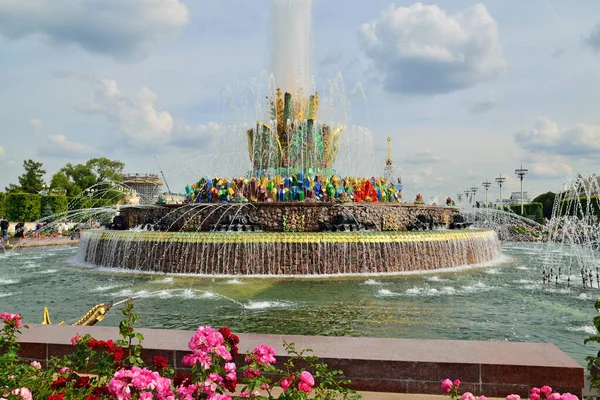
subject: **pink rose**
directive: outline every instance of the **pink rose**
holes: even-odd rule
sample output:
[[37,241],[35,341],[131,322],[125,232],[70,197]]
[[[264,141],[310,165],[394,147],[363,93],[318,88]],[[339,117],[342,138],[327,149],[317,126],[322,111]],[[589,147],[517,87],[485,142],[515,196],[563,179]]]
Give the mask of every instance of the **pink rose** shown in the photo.
[[466,392],[461,396],[461,400],[475,400],[475,396],[470,392]]
[[33,361],[29,364],[33,367],[38,370],[42,369],[41,368],[41,364],[37,361]]
[[283,379],[280,384],[281,387],[284,393],[285,392],[288,390],[291,383],[288,379]]
[[247,398],[251,397],[250,396],[250,393],[246,391],[240,393],[240,397]]
[[521,400],[521,397],[519,395],[515,394],[511,394],[506,397],[506,400]]
[[461,382],[459,379],[455,379],[457,380],[454,380],[453,385],[456,387],[460,386]]
[[453,384],[451,380],[449,379],[444,379],[446,380],[442,381],[441,388],[443,392],[448,393],[450,392],[453,386]]
[[71,339],[71,342],[73,346],[77,345],[77,342],[81,339],[79,335],[78,334],[74,335]]
[[561,396],[560,393],[554,392],[556,393],[553,393],[548,396],[547,395],[547,400],[561,400]]
[[552,388],[546,385],[541,387],[540,391],[547,396],[551,394],[552,392]]
[[309,393],[314,385],[314,379],[312,375],[308,371],[304,371],[300,374],[299,379],[298,388],[299,390],[304,392]]
[[531,387],[530,393],[533,394],[538,394],[538,396],[541,392],[541,389],[537,387],[533,387],[532,389]]
[[531,393],[530,396],[530,400],[539,400],[541,399],[540,394],[535,393]]
[[569,393],[564,393],[560,398],[560,400],[579,400],[577,396]]
[[482,395],[483,396],[478,397],[477,400],[487,400],[487,398],[486,397]]

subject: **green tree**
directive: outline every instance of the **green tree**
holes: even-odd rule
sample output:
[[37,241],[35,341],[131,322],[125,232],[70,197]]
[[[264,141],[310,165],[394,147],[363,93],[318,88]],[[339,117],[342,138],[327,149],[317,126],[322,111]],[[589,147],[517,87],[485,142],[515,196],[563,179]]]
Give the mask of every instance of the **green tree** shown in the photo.
[[[53,176],[50,185],[50,194],[61,195],[72,198],[70,208],[80,208],[85,204],[84,208],[110,206],[116,204],[123,199],[123,192],[119,190],[115,183],[121,182],[124,163],[120,161],[111,160],[105,157],[89,159],[85,164],[74,164],[68,163],[56,173]],[[83,201],[84,198],[90,201]],[[73,198],[78,200],[73,202]]]
[[69,197],[75,197],[81,195],[86,189],[105,181],[121,182],[124,163],[120,161],[115,161],[102,157],[88,160],[85,164],[75,164],[67,163],[63,168],[53,175],[50,185],[50,189],[51,193],[65,195]]
[[25,173],[18,177],[19,185],[14,184],[10,184],[5,189],[7,193],[17,193],[21,192],[34,194],[38,194],[43,190],[44,186],[43,176],[45,175],[46,171],[42,169],[43,163],[30,159],[24,161],[23,166],[25,170]]
[[556,196],[556,193],[548,191],[547,193],[541,194],[534,199],[533,202],[542,203],[543,209],[543,214],[544,218],[550,219],[552,215],[552,212]]

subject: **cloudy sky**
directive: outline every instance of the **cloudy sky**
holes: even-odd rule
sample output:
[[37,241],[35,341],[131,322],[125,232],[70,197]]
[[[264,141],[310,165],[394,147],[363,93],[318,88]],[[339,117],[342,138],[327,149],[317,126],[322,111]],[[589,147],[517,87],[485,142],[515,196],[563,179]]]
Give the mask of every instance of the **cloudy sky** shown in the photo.
[[[600,1],[531,0],[447,1],[416,3],[408,1],[314,0],[311,66],[315,89],[326,93],[341,72],[353,124],[367,127],[372,134],[376,175],[383,172],[387,136],[391,136],[394,163],[406,182],[408,193],[423,192],[425,198],[450,196],[502,174],[508,177],[505,193],[519,189],[513,171],[521,165],[531,170],[524,187],[537,193],[558,189],[564,176],[597,171],[600,147]],[[157,157],[174,192],[201,174],[214,172],[216,165],[230,164],[240,167],[248,161],[234,151],[244,148],[243,133],[233,133],[232,123],[244,124],[253,118],[252,88],[269,74],[271,0],[0,0],[0,188],[16,181],[25,158],[43,161],[49,177],[67,162],[81,162],[100,155],[125,161],[127,172],[157,172]],[[492,187],[490,194],[497,197],[497,186]]]

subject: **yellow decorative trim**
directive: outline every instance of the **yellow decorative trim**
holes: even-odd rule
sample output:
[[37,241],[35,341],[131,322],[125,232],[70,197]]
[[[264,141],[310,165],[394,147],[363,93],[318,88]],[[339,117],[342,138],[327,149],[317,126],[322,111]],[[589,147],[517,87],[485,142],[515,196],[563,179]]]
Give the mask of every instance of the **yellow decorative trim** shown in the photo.
[[399,242],[403,243],[422,242],[457,241],[472,239],[481,239],[496,236],[493,230],[463,230],[457,231],[379,232],[139,232],[107,231],[97,232],[87,231],[83,234],[93,240],[142,242],[189,243],[278,243],[284,242],[289,243],[382,243]]

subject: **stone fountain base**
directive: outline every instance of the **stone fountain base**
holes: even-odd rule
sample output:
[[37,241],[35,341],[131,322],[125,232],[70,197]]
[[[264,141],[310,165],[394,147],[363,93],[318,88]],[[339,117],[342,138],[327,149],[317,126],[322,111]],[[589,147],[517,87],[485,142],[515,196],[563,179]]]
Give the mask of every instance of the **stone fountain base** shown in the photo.
[[432,270],[476,264],[490,261],[500,256],[500,243],[495,232],[491,230],[468,229],[412,232],[389,231],[353,232],[159,232],[137,231],[84,231],[81,237],[78,254],[79,261],[94,265],[152,272],[213,275],[314,275],[384,273],[397,273]]

